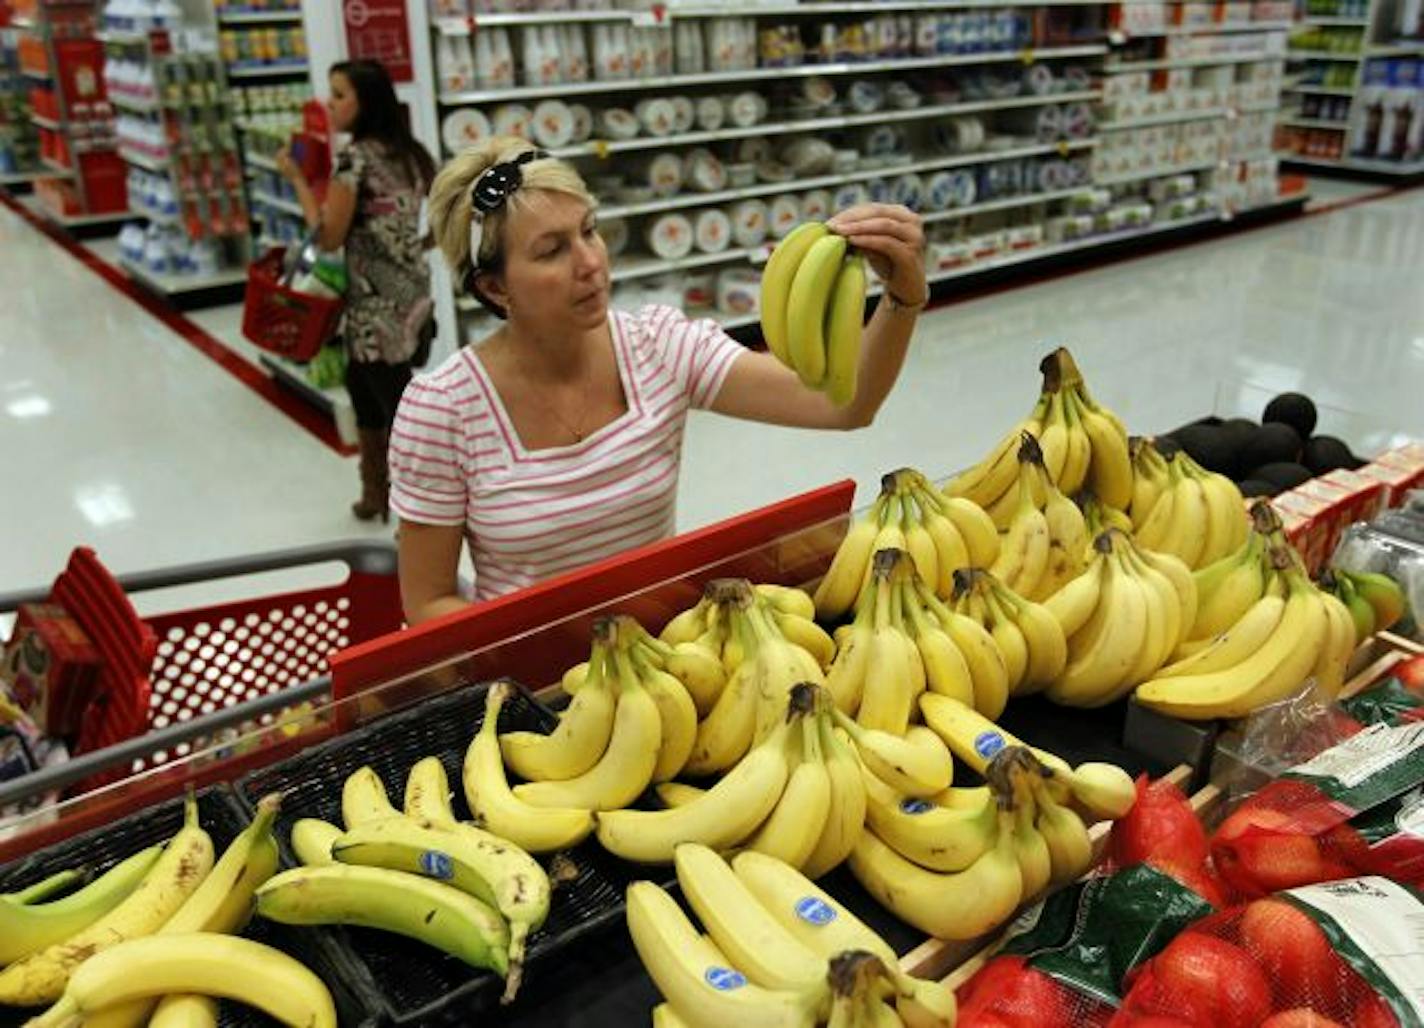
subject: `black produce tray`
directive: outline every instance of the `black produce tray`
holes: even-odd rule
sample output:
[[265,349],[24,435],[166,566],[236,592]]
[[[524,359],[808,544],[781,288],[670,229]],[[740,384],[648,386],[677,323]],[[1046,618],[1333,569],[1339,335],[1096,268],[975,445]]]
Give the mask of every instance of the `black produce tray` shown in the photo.
[[[457,817],[470,817],[460,784],[465,751],[482,724],[488,683],[462,687],[386,716],[284,761],[250,773],[237,782],[238,797],[251,808],[267,792],[281,791],[285,797],[277,825],[285,862],[298,864],[289,845],[290,825],[301,817],[315,817],[342,825],[341,800],[344,779],[365,764],[379,773],[394,804],[401,806],[408,769],[425,756],[440,757],[450,780]],[[361,969],[364,985],[379,997],[383,1022],[395,1025],[468,1025],[476,1012],[491,1011],[479,1020],[494,1020],[504,979],[403,937],[371,929],[338,926],[330,929]],[[591,840],[569,852],[579,877],[556,887],[547,923],[530,936],[520,997],[503,1012],[510,1022],[521,1021],[520,1012],[541,1002],[540,993],[562,990],[567,979],[568,947],[592,934],[623,925],[625,885],[633,876]],[[516,684],[511,696],[501,709],[499,731],[551,731],[558,718]]]
[[[0,892],[23,888],[60,870],[85,865],[99,874],[142,849],[170,838],[182,827],[184,800],[179,798],[143,810],[114,823],[74,837],[0,868]],[[350,983],[360,975],[328,931],[307,932],[254,917],[242,935],[284,951],[304,963],[328,985],[335,999],[341,1025],[366,1027],[376,1024],[375,996],[365,996]],[[201,826],[211,835],[217,858],[252,820],[225,786],[212,786],[197,794]],[[219,1009],[220,1028],[244,1028],[279,1024],[256,1009],[224,1000]],[[37,1011],[0,1006],[0,1028],[21,1025]]]

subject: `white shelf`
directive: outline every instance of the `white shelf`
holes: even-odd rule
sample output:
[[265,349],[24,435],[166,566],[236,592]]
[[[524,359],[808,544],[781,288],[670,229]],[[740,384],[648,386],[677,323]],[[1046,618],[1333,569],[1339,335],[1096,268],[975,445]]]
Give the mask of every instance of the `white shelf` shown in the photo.
[[160,159],[120,146],[118,151],[120,156],[125,162],[155,173],[163,174],[169,171],[172,159]]
[[108,102],[114,107],[125,111],[142,114],[153,114],[160,111],[161,107],[156,99],[144,100],[112,94],[108,98]]
[[210,276],[160,274],[121,259],[120,266],[133,278],[149,288],[166,296],[170,296],[210,289],[228,287],[244,284],[247,278],[246,269],[224,269]]
[[275,172],[279,170],[275,160],[255,151],[245,149],[244,154],[246,163],[254,167]]
[[1363,55],[1359,53],[1349,53],[1296,49],[1289,49],[1286,57],[1291,60],[1322,60],[1343,63],[1354,63],[1363,60]]
[[1395,43],[1377,44],[1372,44],[1367,47],[1367,55],[1373,57],[1408,56],[1424,55],[1424,41],[1400,41]]
[[1213,160],[1162,168],[1133,172],[1119,176],[1094,179],[1093,186],[1107,186],[1124,184],[1176,175],[1216,169],[1224,162],[1220,160]]
[[1105,65],[1104,73],[1108,74],[1181,68],[1215,66],[1283,61],[1287,59],[1287,53],[1258,52],[1250,54],[1228,54],[1189,58],[1180,58],[1127,62]]
[[623,141],[603,141],[552,149],[552,155],[558,157],[601,156],[625,151],[719,142],[733,139],[776,136],[800,132],[830,130],[892,122],[920,120],[945,116],[1101,99],[1101,92],[1091,90],[1057,94],[1020,96],[994,100],[972,101],[924,106],[907,110],[884,111],[861,115],[849,115],[781,122],[764,123],[746,127],[728,127],[712,131],[698,131],[660,137],[640,137]]
[[1118,131],[1189,122],[1220,119],[1227,116],[1229,108],[1213,108],[1196,111],[1181,111],[1141,118],[1118,121],[1098,121],[1095,127],[1100,132]]
[[228,67],[226,72],[228,79],[270,78],[283,76],[306,75],[310,67],[306,62],[289,64],[261,66],[255,67]]
[[675,90],[692,86],[797,77],[852,75],[974,65],[1098,56],[1107,53],[1106,46],[1086,45],[1065,47],[948,55],[920,58],[804,65],[784,68],[760,68],[684,75],[654,76],[628,80],[576,82],[545,86],[519,86],[510,88],[441,93],[438,98],[441,105],[452,106],[551,97],[566,98],[570,96],[639,90]]
[[1109,38],[1115,42],[1123,42],[1137,39],[1211,35],[1288,30],[1298,23],[1290,21],[1261,21],[1257,22],[1240,22],[1221,24],[1212,23],[1200,25],[1177,25],[1151,29],[1141,29],[1131,30],[1122,28],[1111,30]]
[[1329,16],[1306,16],[1301,19],[1302,24],[1314,26],[1357,27],[1366,28],[1370,23],[1369,18],[1356,18]]
[[1300,84],[1292,86],[1285,87],[1284,91],[1291,92],[1350,97],[1354,96],[1354,89],[1350,87],[1333,87],[1305,84]]
[[1353,157],[1331,158],[1321,158],[1287,153],[1280,156],[1282,160],[1290,163],[1321,167],[1355,170],[1378,174],[1403,176],[1415,176],[1424,175],[1424,161],[1408,162],[1401,162]]
[[1000,150],[977,151],[973,153],[922,159],[902,166],[797,179],[793,182],[768,184],[706,193],[683,194],[644,203],[600,206],[599,215],[604,218],[620,218],[683,208],[706,206],[739,200],[821,188],[831,188],[849,182],[866,181],[905,174],[969,166],[997,161],[1083,150],[1096,146],[1096,138],[1057,144],[1035,144]]
[[248,12],[231,12],[219,10],[218,19],[220,23],[226,25],[292,23],[300,23],[302,19],[302,13],[300,9],[292,10],[275,10]]
[[[1008,7],[1055,7],[1100,6],[1103,0],[1010,0],[1003,2],[988,0],[924,0],[924,2],[869,2],[773,3],[743,6],[668,7],[663,12],[663,20],[732,17],[781,17],[803,15],[815,17],[831,14],[877,13],[993,9]],[[585,22],[613,22],[654,23],[654,13],[648,10],[604,9],[587,11],[565,11],[526,13],[486,13],[464,18],[440,18],[432,21],[432,27],[443,35],[468,36],[472,23],[479,27],[533,26]]]
[[305,366],[270,353],[263,352],[258,355],[259,364],[318,409],[333,419],[338,436],[345,444],[354,445],[359,438],[348,390],[341,386],[318,390],[307,378]]
[[1334,130],[1342,132],[1348,130],[1348,120],[1317,119],[1304,117],[1287,116],[1279,119],[1280,124],[1305,128]]
[[1005,210],[1051,202],[1073,196],[1093,187],[1094,183],[1090,182],[1071,188],[1046,192],[1024,194],[991,201],[922,214],[922,221],[927,224],[959,219],[1000,210]]
[[265,192],[253,189],[251,193],[251,197],[254,203],[259,203],[276,210],[301,218],[306,217],[300,205],[292,201],[277,197]]

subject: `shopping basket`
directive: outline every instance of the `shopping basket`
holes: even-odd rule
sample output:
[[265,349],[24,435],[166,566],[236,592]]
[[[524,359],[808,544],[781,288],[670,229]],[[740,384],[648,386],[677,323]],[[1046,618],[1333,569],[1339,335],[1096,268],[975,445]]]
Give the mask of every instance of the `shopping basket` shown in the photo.
[[[93,726],[84,737],[102,739],[102,748],[77,754],[71,760],[0,785],[0,807],[15,799],[67,788],[74,794],[184,757],[223,737],[274,723],[285,711],[301,703],[321,704],[330,697],[327,659],[341,648],[399,629],[402,619],[394,545],[388,541],[357,539],[117,577],[126,596],[185,586],[203,586],[214,592],[216,582],[273,572],[293,572],[310,579],[324,566],[345,566],[345,576],[333,583],[323,574],[322,584],[142,617],[143,633],[156,640],[149,663],[135,685],[137,696],[146,688],[146,715],[106,733]],[[50,591],[40,590],[0,596],[0,612],[16,610],[21,603],[44,601]],[[128,708],[116,701],[108,708],[117,712]]]
[[324,343],[336,334],[343,307],[343,299],[322,297],[294,290],[283,282],[283,265],[286,248],[275,248],[249,266],[244,302],[242,329],[244,337],[262,349],[297,362],[307,362],[315,358]]

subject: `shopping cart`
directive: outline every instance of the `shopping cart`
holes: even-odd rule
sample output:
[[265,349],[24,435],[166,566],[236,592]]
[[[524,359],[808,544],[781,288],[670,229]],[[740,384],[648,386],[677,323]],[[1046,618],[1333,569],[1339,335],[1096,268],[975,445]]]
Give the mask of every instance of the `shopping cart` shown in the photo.
[[336,334],[343,307],[343,299],[321,297],[291,289],[283,280],[284,248],[275,248],[249,266],[244,302],[242,329],[244,337],[266,351],[297,362],[308,362],[315,358],[324,343]]
[[[139,718],[139,732],[73,756],[70,760],[0,784],[0,808],[23,799],[66,789],[72,794],[180,759],[226,737],[271,724],[300,704],[321,705],[330,695],[327,659],[341,648],[399,629],[401,618],[395,547],[390,542],[357,540],[324,544],[116,577],[127,597],[185,586],[215,587],[214,583],[279,571],[308,582],[290,591],[257,595],[201,607],[147,615],[142,624],[155,638],[147,676],[147,719]],[[0,595],[0,612],[15,611],[21,603],[44,602],[50,589]],[[86,727],[86,738],[105,738],[100,726]],[[344,564],[345,576],[330,582]],[[112,716],[122,716],[119,702]],[[230,589],[243,592],[238,581]]]

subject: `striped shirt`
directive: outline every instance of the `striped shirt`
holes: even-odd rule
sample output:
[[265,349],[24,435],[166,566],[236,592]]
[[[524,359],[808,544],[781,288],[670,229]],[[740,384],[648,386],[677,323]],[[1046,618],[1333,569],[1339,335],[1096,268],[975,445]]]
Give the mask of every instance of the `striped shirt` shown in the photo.
[[635,313],[610,312],[613,348],[628,410],[577,444],[526,451],[498,394],[472,348],[464,347],[432,372],[415,378],[405,390],[392,428],[389,451],[391,508],[405,521],[436,525],[464,525],[476,573],[476,600],[486,600],[673,534],[684,424],[689,409],[710,407],[742,347],[711,320],[689,320],[681,311],[665,306],[648,306]]

